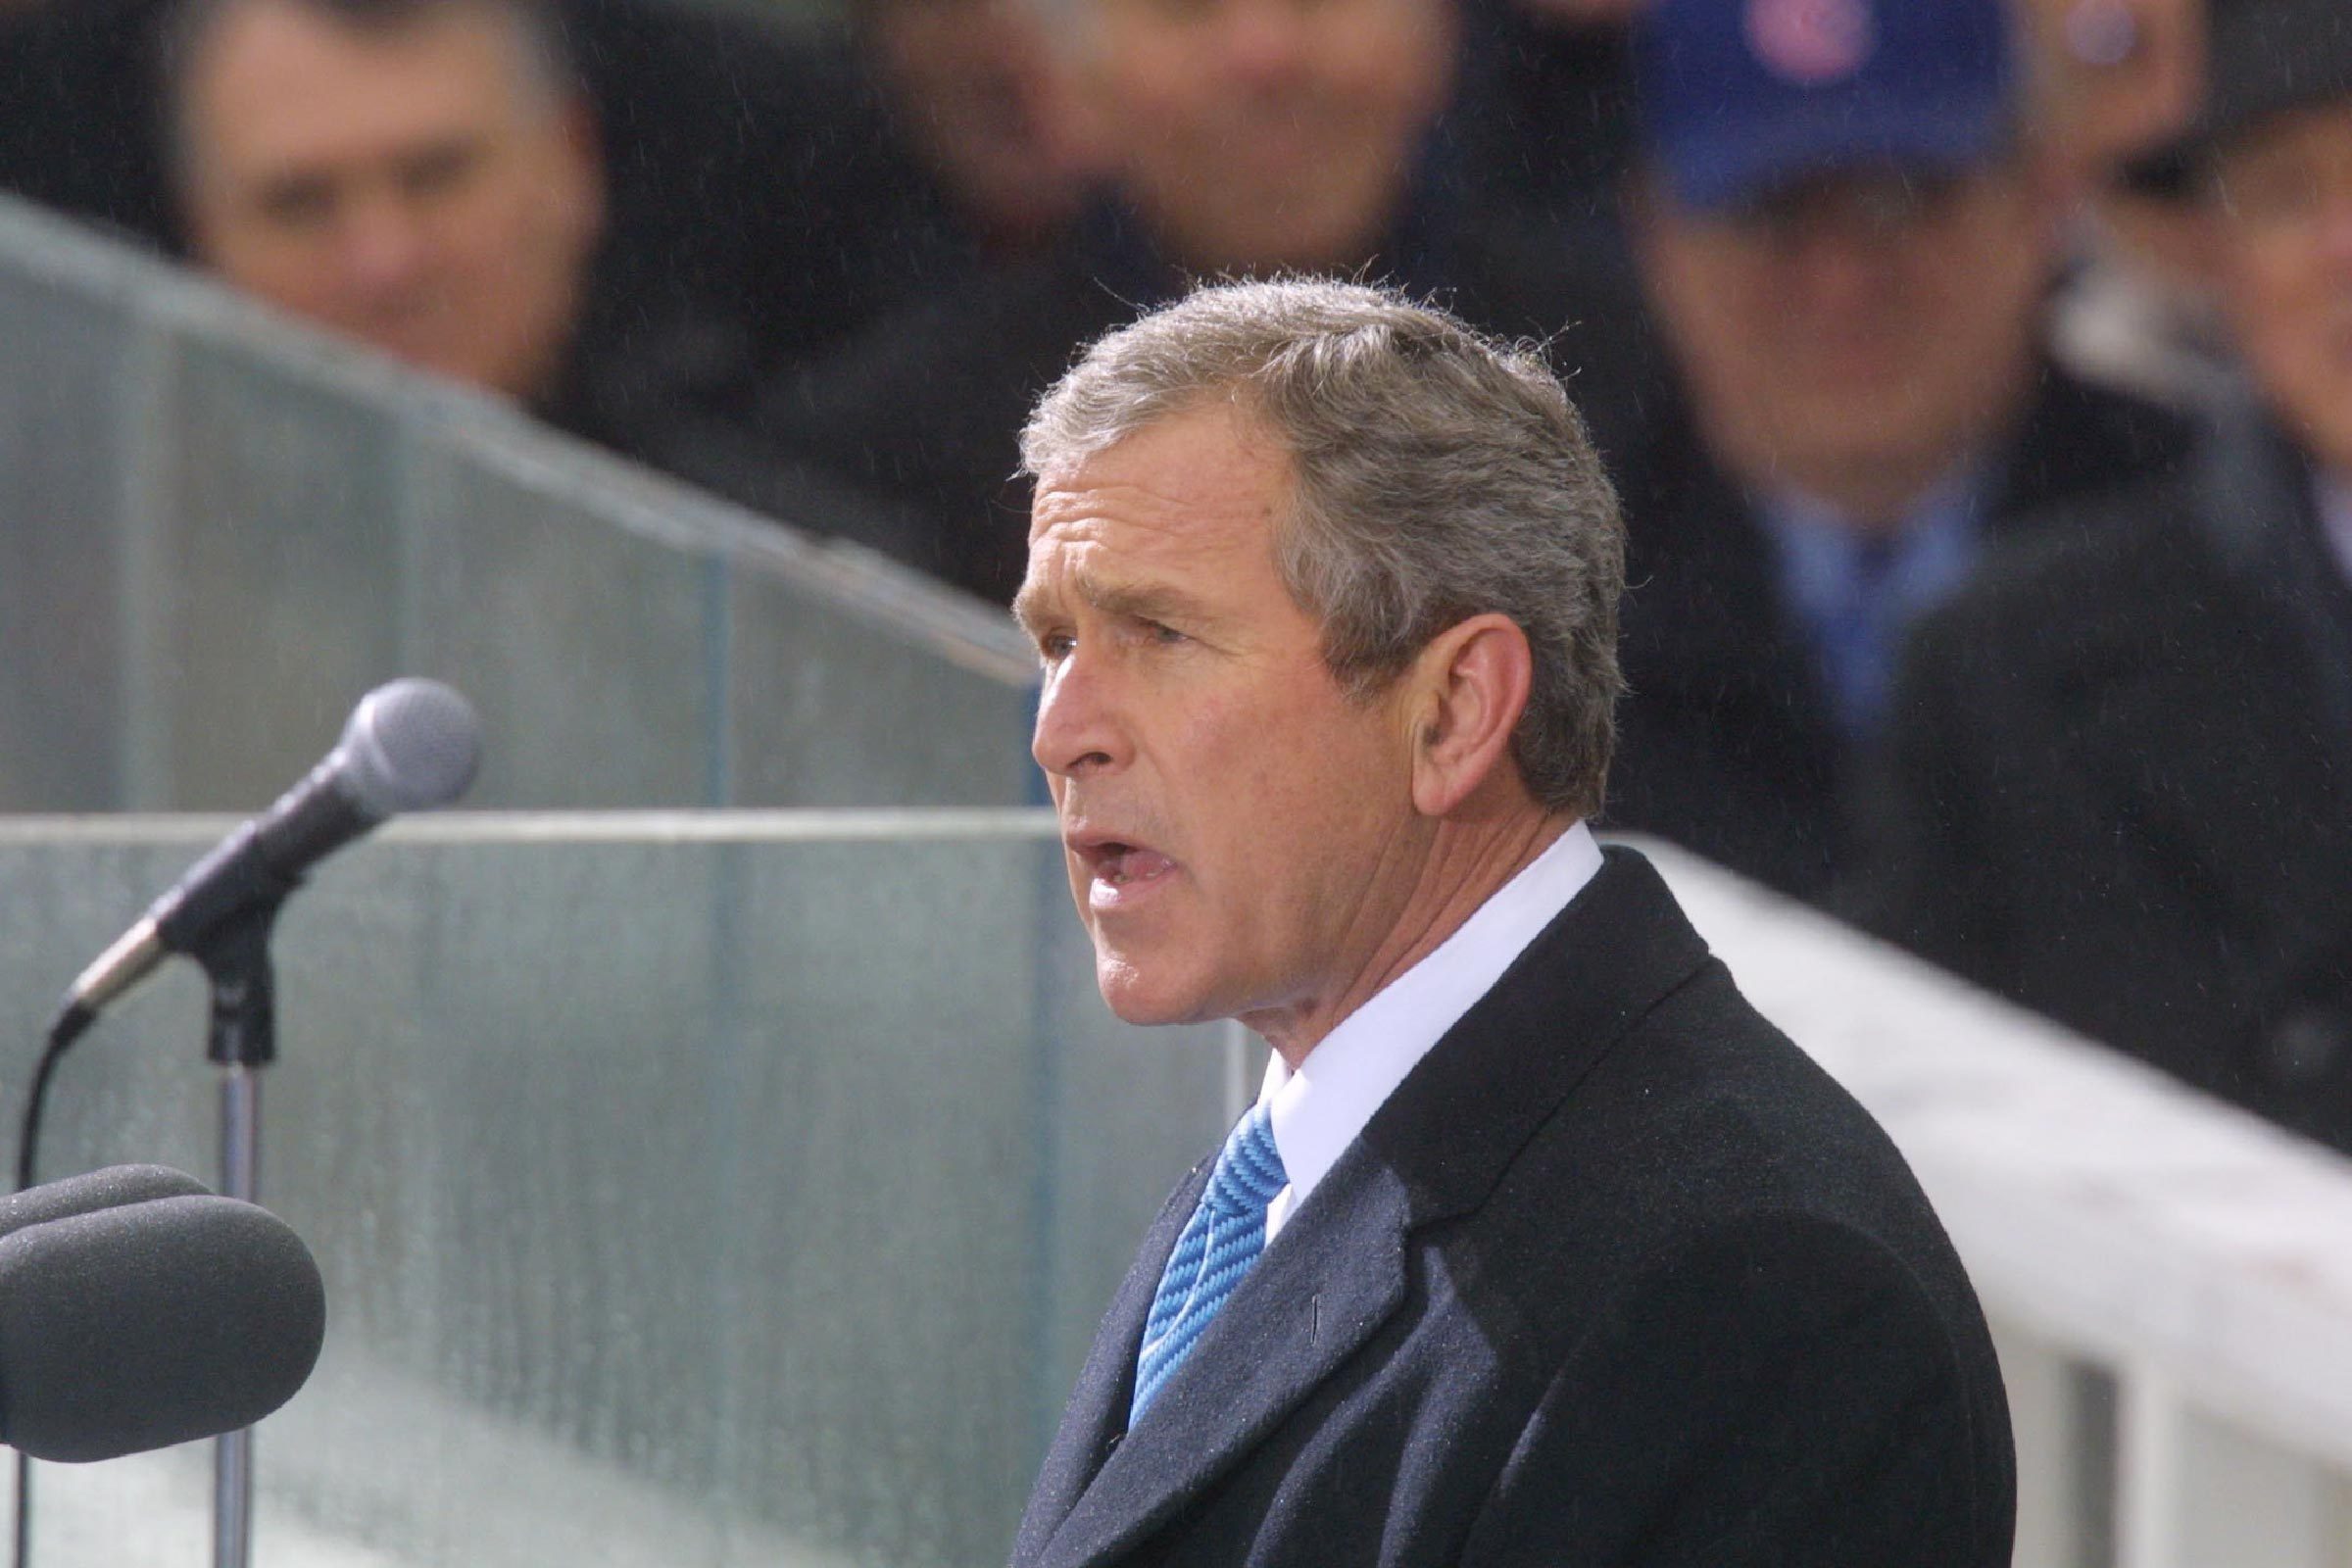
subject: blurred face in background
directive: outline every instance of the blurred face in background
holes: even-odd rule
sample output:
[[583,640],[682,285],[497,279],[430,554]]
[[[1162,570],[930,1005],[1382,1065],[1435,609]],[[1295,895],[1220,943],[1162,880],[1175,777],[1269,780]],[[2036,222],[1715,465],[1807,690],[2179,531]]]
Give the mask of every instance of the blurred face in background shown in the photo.
[[1396,220],[1420,141],[1446,100],[1453,78],[1456,24],[1450,0],[1090,0],[1071,58],[1123,186],[1173,259],[1201,271],[1350,268],[1362,262]]
[[1738,479],[1753,487],[1798,489],[1867,521],[1894,522],[1908,504],[2019,414],[2031,388],[2035,323],[2051,252],[2050,221],[2037,182],[2016,165],[1948,173],[1875,168],[1828,174],[1788,186],[1746,208],[1720,212],[1684,209],[1652,178],[1638,205],[1637,231],[1647,282],[1710,447]]
[[1031,0],[869,0],[858,14],[858,34],[887,85],[902,123],[923,158],[984,232],[1011,242],[1034,237],[1065,220],[1078,207],[1092,156],[1058,58],[1047,44]]
[[2314,457],[2340,476],[2352,476],[2352,101],[2340,101],[2268,120],[2232,141],[2219,157],[2206,206],[2212,215],[2219,288],[2240,351],[2263,395]]
[[584,115],[562,94],[511,17],[456,4],[363,29],[290,0],[231,0],[194,41],[183,66],[179,111],[183,203],[195,251],[226,279],[277,307],[432,370],[527,400],[546,391],[573,329],[602,215],[601,179]]

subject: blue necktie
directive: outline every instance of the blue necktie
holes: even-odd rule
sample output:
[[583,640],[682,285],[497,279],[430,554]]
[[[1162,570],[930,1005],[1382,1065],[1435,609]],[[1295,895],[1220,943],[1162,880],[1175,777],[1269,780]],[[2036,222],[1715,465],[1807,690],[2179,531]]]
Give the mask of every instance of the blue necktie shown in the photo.
[[1264,1246],[1267,1204],[1289,1182],[1272,1136],[1268,1109],[1261,1102],[1233,1130],[1217,1158],[1206,1187],[1166,1264],[1144,1332],[1130,1420],[1132,1427],[1155,1393],[1177,1367],[1259,1255]]
[[1892,683],[1896,645],[1903,618],[1913,607],[1903,604],[1895,580],[1900,549],[1893,537],[1873,533],[1857,541],[1850,556],[1850,571],[1838,606],[1821,623],[1822,649],[1835,715],[1848,738],[1867,741],[1882,729]]

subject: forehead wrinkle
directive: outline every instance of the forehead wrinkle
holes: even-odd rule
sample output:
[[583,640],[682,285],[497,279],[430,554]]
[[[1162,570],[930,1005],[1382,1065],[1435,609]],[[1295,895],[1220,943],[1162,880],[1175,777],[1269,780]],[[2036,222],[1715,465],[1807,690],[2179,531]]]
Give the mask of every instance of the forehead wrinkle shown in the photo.
[[1100,543],[1106,529],[1133,530],[1176,538],[1200,510],[1198,504],[1132,480],[1115,478],[1084,480],[1078,474],[1041,485],[1032,504],[1031,543],[1054,534],[1073,544]]

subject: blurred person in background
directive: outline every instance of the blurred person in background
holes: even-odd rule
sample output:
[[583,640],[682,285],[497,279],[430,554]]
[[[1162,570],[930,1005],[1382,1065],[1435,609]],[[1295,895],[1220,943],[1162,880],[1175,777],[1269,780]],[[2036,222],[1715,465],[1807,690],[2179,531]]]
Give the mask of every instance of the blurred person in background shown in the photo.
[[1643,156],[1629,219],[1642,274],[1679,373],[1682,396],[1659,411],[1620,472],[1633,549],[1623,638],[1630,693],[1613,821],[1677,840],[1722,863],[1797,896],[1826,899],[1853,869],[1900,634],[1912,617],[1965,581],[1986,544],[2049,502],[2108,490],[2175,461],[2185,431],[2164,412],[2070,377],[2044,355],[2039,326],[2055,255],[2056,200],[2024,131],[2000,0],[1656,0],[1636,24]]
[[130,243],[163,246],[172,229],[172,199],[155,133],[156,80],[148,35],[166,0],[10,0],[0,7],[0,190],[56,209]]
[[1923,623],[1897,698],[1885,872],[1871,923],[1959,972],[2303,1133],[2352,1153],[2352,13],[2337,0],[2218,0],[2212,18],[2212,84],[2205,110],[2178,150],[2209,227],[2217,292],[2247,373],[2241,398],[2216,415],[2184,471],[2123,494],[2072,504],[2026,547]]
[[1069,17],[1067,64],[1080,93],[1102,124],[1110,166],[1133,220],[1123,239],[1138,270],[1165,262],[1198,273],[1354,268],[1378,256],[1410,268],[1419,250],[1443,245],[1429,132],[1450,96],[1458,44],[1457,15],[1446,0],[1336,0],[1316,9],[1282,0],[1088,0]]
[[2203,79],[2205,0],[2015,0],[2022,14],[2027,82],[2034,127],[2066,191],[2066,266],[2049,313],[2052,355],[2077,371],[2180,409],[2194,410],[2226,393],[2230,372],[2227,345],[2204,279],[2203,223],[2176,168],[2150,155],[2179,136],[2199,103]]
[[2123,165],[2177,137],[2198,106],[2203,78],[2205,0],[2012,0],[2017,15],[2027,92],[2037,134],[2064,179],[2095,186]]
[[1016,257],[1054,244],[1077,215],[1091,178],[1092,145],[1067,98],[1071,85],[1054,61],[1034,9],[1020,0],[860,0],[850,18],[857,49],[888,103],[901,141],[931,178],[944,223],[957,228],[973,255]]
[[1461,0],[1466,37],[1462,89],[1448,118],[1451,134],[1461,143],[1470,178],[1510,191],[1533,209],[1570,225],[1613,211],[1634,147],[1634,99],[1626,36],[1633,17],[1648,0]]
[[[965,274],[980,244],[959,228],[1015,181],[995,170],[964,204],[930,187],[842,56],[815,51],[794,57],[810,89],[797,105],[781,102],[782,67],[755,75],[771,96],[743,104],[748,135],[771,158],[775,196],[752,209],[741,178],[711,179],[681,143],[663,188],[644,161],[682,126],[632,131],[639,167],[624,179],[607,172],[595,107],[564,47],[563,17],[531,0],[188,0],[165,34],[175,183],[190,254],[226,280],[280,309],[430,370],[506,395],[557,426],[659,466],[673,466],[685,432],[743,404],[762,376],[908,296]],[[794,513],[809,526],[890,548],[886,524],[845,500]],[[954,75],[955,48],[901,44],[911,101]],[[607,216],[628,191],[631,225],[615,234]],[[687,37],[704,24],[681,11],[666,19]],[[1046,210],[1027,208],[1019,223],[1050,223]]]
[[194,256],[229,282],[277,308],[422,368],[552,412],[571,396],[582,352],[589,265],[604,220],[603,178],[589,121],[545,17],[526,0],[191,0],[169,36],[177,188]]
[[[1016,478],[1016,437],[1028,408],[1091,337],[1183,292],[1188,279],[1311,270],[1376,277],[1441,299],[1476,323],[1507,333],[1565,334],[1560,353],[1574,366],[1614,359],[1613,336],[1631,317],[1629,272],[1601,253],[1562,260],[1556,241],[1465,187],[1459,156],[1440,125],[1455,86],[1461,21],[1451,0],[1073,0],[1048,15],[1062,101],[1104,179],[1063,248],[927,297],[835,355],[788,370],[746,431],[714,432],[697,476],[759,507],[788,515],[810,495],[858,495],[928,541],[906,558],[986,598],[1008,600],[1024,565],[1026,498]],[[1624,395],[1631,377],[1593,375],[1577,382]]]
[[[629,375],[606,377],[604,429],[578,430],[657,458],[677,412],[739,415],[777,367],[832,347],[913,294],[965,276],[986,258],[1048,244],[1075,207],[1083,181],[1039,132],[1054,120],[1027,101],[1049,83],[1027,12],[1014,0],[864,0],[835,29],[693,0],[551,0],[540,24],[558,42],[601,167],[604,219],[587,293],[592,326]],[[0,10],[0,185],[123,237],[185,258],[193,246],[173,173],[174,85],[155,34],[174,30],[172,0],[22,0]]]

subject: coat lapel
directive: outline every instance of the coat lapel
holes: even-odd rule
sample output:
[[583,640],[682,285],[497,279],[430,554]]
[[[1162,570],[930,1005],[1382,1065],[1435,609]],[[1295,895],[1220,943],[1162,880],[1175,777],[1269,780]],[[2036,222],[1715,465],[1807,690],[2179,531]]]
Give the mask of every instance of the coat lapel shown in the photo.
[[1145,1238],[1101,1325],[1024,1511],[1011,1560],[1014,1565],[1034,1564],[1125,1434],[1137,1357],[1144,1327],[1164,1264],[1208,1179],[1214,1159],[1204,1159],[1179,1184]]
[[[1109,1559],[1160,1523],[1241,1458],[1393,1314],[1404,1292],[1405,1188],[1385,1171],[1365,1166],[1345,1179],[1338,1168],[1259,1259],[1131,1433],[1096,1445],[1106,1456],[1037,1559],[1042,1568],[1076,1568]],[[1119,1298],[1117,1331],[1098,1341],[1097,1359],[1125,1356],[1127,1368],[1089,1366],[1088,1382],[1116,1387],[1115,1402],[1097,1414],[1117,1430],[1132,1389],[1132,1361],[1160,1267],[1192,1206],[1187,1200],[1171,1227],[1162,1220]]]

